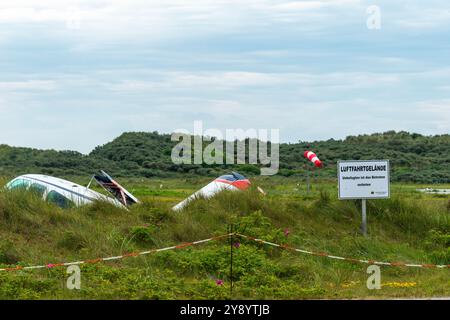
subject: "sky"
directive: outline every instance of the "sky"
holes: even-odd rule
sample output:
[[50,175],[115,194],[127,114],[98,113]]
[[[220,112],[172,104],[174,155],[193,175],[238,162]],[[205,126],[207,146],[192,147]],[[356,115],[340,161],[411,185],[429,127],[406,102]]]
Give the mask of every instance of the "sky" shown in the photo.
[[270,0],[32,0],[1,0],[0,8],[0,144],[60,150],[76,150],[87,154],[96,146],[109,142],[125,131],[158,131],[166,134],[181,129],[193,131],[194,121],[201,120],[205,129],[279,129],[282,142],[312,141],[392,130],[403,130],[429,135],[450,133],[450,2],[446,0],[370,0],[322,0],[300,1]]

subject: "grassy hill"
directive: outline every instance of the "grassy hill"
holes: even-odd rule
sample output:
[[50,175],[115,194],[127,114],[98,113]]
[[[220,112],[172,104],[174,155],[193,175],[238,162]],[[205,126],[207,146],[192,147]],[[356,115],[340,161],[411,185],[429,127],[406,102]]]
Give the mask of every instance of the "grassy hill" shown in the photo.
[[[81,175],[91,175],[99,169],[104,169],[116,176],[155,177],[193,176],[216,176],[228,170],[236,170],[251,176],[259,173],[258,167],[251,165],[174,165],[170,157],[172,148],[177,143],[170,141],[170,135],[165,134],[138,132],[123,133],[124,134],[110,142],[96,148],[88,155],[83,155],[77,152],[69,151],[39,150],[27,148],[17,148],[0,144],[0,174],[9,175],[31,172],[66,176]],[[378,134],[351,136],[343,140],[333,140],[280,144],[280,176],[304,176],[306,160],[302,157],[305,150],[310,149],[316,151],[325,164],[325,170],[317,170],[315,174],[322,178],[334,178],[336,174],[336,162],[341,159],[355,160],[364,159],[391,159],[393,181],[400,181],[422,183],[450,183],[450,135],[427,136],[392,131]]]
[[[450,202],[447,196],[419,194],[413,185],[393,184],[393,199],[368,202],[369,224],[369,237],[365,238],[359,234],[360,214],[360,203],[356,201],[337,201],[335,183],[314,183],[312,192],[307,195],[303,186],[297,186],[297,179],[277,177],[259,177],[254,179],[252,189],[241,193],[225,192],[211,200],[197,200],[180,213],[172,213],[170,207],[207,182],[208,178],[166,179],[128,179],[122,182],[143,201],[127,211],[102,203],[97,203],[83,208],[63,210],[43,202],[32,194],[2,191],[0,195],[0,267],[25,266],[93,259],[164,247],[226,234],[228,225],[232,223],[238,232],[270,241],[299,248],[354,258],[423,263],[450,264]],[[45,268],[41,270],[0,272],[0,299],[230,299],[230,243],[225,239],[194,247],[82,266],[81,290],[70,291],[65,286],[68,275],[65,267]],[[382,290],[367,290],[367,266],[301,254],[262,245],[243,239],[234,238],[234,298],[253,299],[369,298],[450,296],[450,269],[416,269],[397,267],[382,267]],[[262,186],[269,194],[265,197],[257,192],[256,186]],[[224,280],[223,285],[218,285],[216,280]]]

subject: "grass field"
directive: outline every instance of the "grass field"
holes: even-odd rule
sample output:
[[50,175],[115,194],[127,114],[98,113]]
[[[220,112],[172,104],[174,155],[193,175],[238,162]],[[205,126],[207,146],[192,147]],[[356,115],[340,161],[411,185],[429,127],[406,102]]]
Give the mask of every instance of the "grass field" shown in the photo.
[[[163,180],[155,179],[120,180],[123,184],[143,202],[127,211],[102,203],[76,209],[60,209],[25,192],[0,192],[0,267],[24,266],[92,259],[175,245],[227,233],[227,227],[232,223],[240,233],[304,249],[350,257],[386,261],[437,264],[450,264],[450,196],[421,194],[414,189],[428,186],[392,184],[392,199],[368,201],[369,237],[360,236],[360,203],[356,201],[338,201],[336,181],[315,181],[308,195],[302,178],[260,177],[252,180],[253,186],[250,190],[238,193],[225,192],[210,200],[196,200],[184,212],[174,213],[169,208],[208,182],[208,178]],[[400,267],[382,267],[382,290],[367,290],[367,266],[301,254],[262,245],[235,238],[233,270],[234,290],[230,298],[230,243],[225,239],[189,248],[124,259],[119,261],[85,265],[81,266],[81,290],[67,290],[66,285],[67,276],[65,267],[49,268],[41,270],[0,272],[0,299],[272,299],[357,299],[411,297],[424,298],[450,296],[450,269],[416,269]],[[88,179],[72,177],[73,181],[87,185]],[[267,197],[258,193],[255,186],[261,186],[267,193]],[[4,177],[0,182],[2,186],[8,180]],[[217,280],[223,280],[223,285],[218,285]]]

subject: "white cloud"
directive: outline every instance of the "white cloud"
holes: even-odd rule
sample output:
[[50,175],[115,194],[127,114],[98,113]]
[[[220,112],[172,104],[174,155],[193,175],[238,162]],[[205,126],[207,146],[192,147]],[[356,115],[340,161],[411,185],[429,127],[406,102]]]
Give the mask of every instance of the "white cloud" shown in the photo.
[[[86,151],[124,131],[137,130],[170,132],[177,127],[189,127],[193,120],[202,119],[208,127],[280,128],[286,140],[338,137],[356,133],[400,129],[430,133],[449,132],[448,84],[450,80],[450,71],[445,54],[446,42],[435,40],[448,29],[433,28],[448,24],[448,1],[376,1],[382,11],[382,29],[378,32],[369,32],[366,27],[366,7],[374,1],[344,0],[321,0],[299,1],[277,0],[27,0],[1,0],[0,5],[0,67],[0,101],[2,142],[27,145],[77,149]],[[66,21],[79,16],[80,29],[68,30]],[[421,31],[420,23],[433,37],[407,37]]]
[[208,90],[221,89],[230,89],[244,87],[267,87],[271,88],[284,87],[307,87],[337,89],[349,89],[366,88],[374,86],[385,86],[394,84],[401,81],[400,75],[393,73],[353,72],[313,73],[272,73],[252,72],[230,71],[226,72],[216,71],[212,72],[170,72],[149,74],[151,78],[156,78],[156,80],[137,80],[129,79],[113,84],[109,86],[111,90],[119,92],[135,92],[151,90],[173,90],[189,88],[208,88]]
[[422,101],[415,104],[417,111],[421,114],[420,121],[428,126],[431,124],[437,132],[443,132],[450,133],[450,100],[431,100],[429,101]]
[[[365,9],[370,3],[362,0],[315,0],[303,1],[281,0],[112,0],[69,0],[65,1],[53,0],[5,0],[0,2],[0,24],[21,24],[22,28],[30,24],[51,24],[52,28],[47,31],[56,34],[65,33],[68,22],[76,16],[80,21],[80,28],[77,34],[85,39],[120,39],[147,36],[146,41],[158,41],[174,37],[191,37],[212,34],[233,34],[258,30],[271,30],[274,26],[298,29],[307,32],[323,31],[332,32],[336,26],[360,26],[360,31],[365,32],[364,24],[366,19]],[[380,1],[379,5],[383,14],[383,25],[397,26],[401,28],[414,29],[447,26],[450,20],[450,10],[446,1],[431,0],[424,9],[420,1],[408,1],[396,3]],[[55,28],[56,23],[62,28]]]
[[[331,15],[337,15],[339,9],[345,9],[358,10],[360,1],[354,0],[317,0],[313,1],[263,0],[192,0],[188,1],[184,0],[121,0],[99,1],[74,0],[68,1],[43,0],[39,1],[25,0],[1,1],[0,6],[0,24],[59,23],[62,27],[75,15],[81,20],[79,34],[88,37],[93,37],[97,35],[104,37],[131,37],[144,34],[158,39],[162,32],[165,37],[177,35],[190,36],[197,34],[240,32],[254,28],[268,28],[275,23],[282,23],[295,24],[295,28],[324,28],[320,23],[307,23]],[[326,25],[338,21],[330,18]],[[57,29],[52,29],[51,32],[62,32]]]
[[446,6],[439,8],[429,8],[417,7],[407,8],[402,17],[397,19],[396,22],[399,26],[411,29],[415,29],[421,31],[425,29],[440,27],[447,25],[450,25],[450,9],[447,2]]
[[0,91],[30,91],[43,90],[47,91],[50,90],[54,90],[56,86],[55,82],[51,80],[29,80],[25,81],[18,81],[0,82]]

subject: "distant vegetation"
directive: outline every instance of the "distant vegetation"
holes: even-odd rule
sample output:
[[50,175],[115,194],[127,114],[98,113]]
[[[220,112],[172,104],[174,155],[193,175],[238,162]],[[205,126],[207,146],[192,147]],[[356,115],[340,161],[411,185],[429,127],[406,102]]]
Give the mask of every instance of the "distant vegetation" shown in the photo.
[[[236,170],[248,175],[259,174],[259,167],[252,165],[176,165],[171,162],[171,151],[176,142],[172,142],[168,134],[137,132],[123,134],[111,142],[96,148],[88,155],[72,151],[36,150],[38,149],[12,147],[0,144],[0,175],[11,175],[27,173],[41,173],[66,176],[83,175],[90,175],[100,169],[105,169],[115,176],[140,177],[175,177],[181,174],[188,175],[215,176],[229,170]],[[450,135],[425,136],[414,133],[391,131],[369,135],[350,136],[343,140],[334,140],[280,144],[280,176],[305,175],[305,165],[310,166],[303,157],[304,150],[313,149],[325,163],[325,168],[313,174],[323,178],[334,178],[336,174],[336,162],[341,159],[391,159],[393,181],[424,183],[450,183]]]

